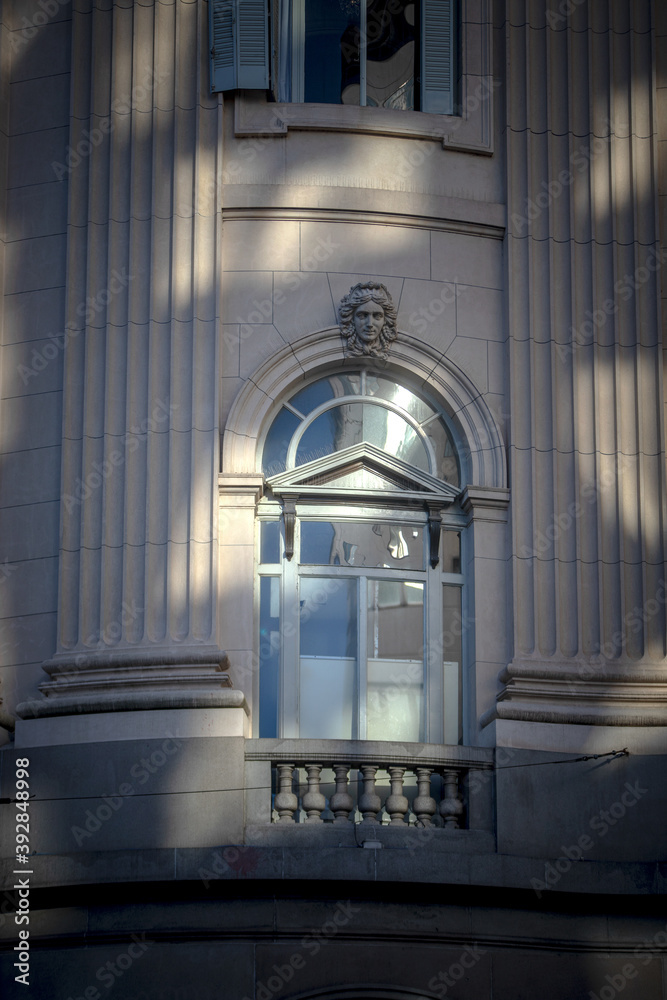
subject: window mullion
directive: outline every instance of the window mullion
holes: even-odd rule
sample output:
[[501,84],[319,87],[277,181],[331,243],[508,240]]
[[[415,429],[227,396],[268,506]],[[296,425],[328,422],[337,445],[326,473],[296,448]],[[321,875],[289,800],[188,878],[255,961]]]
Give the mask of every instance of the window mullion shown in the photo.
[[358,668],[357,672],[358,680],[358,739],[367,739],[367,659],[368,639],[367,635],[368,623],[368,599],[367,595],[368,579],[363,575],[359,578],[358,587],[358,606],[359,624],[357,642]]
[[[281,624],[281,651],[282,655],[281,672],[282,683],[281,688],[281,718],[280,735],[285,738],[296,738],[299,734],[298,698],[299,680],[299,633],[300,629],[298,572],[297,567],[297,558],[290,560],[283,559],[283,586],[282,603],[284,614]],[[299,526],[297,520],[295,546],[298,554],[298,538]]]
[[424,742],[443,743],[444,672],[442,650],[443,620],[441,574],[437,568],[428,570],[428,585],[426,589],[424,635]]
[[362,0],[360,7],[360,39],[359,54],[360,76],[360,105],[365,107],[367,98],[367,32],[367,2]]

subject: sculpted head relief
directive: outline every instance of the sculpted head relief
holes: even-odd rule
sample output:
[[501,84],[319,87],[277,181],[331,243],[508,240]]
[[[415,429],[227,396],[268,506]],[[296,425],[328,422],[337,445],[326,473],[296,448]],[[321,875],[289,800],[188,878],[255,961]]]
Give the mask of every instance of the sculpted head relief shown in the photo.
[[341,301],[339,309],[339,322],[346,354],[363,355],[383,358],[387,356],[388,348],[397,335],[396,324],[396,311],[386,286],[376,282],[357,283]]

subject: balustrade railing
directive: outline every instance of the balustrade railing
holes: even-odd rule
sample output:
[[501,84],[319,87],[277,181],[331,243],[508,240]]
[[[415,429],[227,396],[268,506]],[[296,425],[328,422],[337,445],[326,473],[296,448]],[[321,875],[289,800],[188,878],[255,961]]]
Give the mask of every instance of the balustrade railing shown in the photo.
[[[308,763],[280,762],[275,765],[277,776],[277,788],[273,802],[274,821],[282,823],[347,823],[356,821],[374,824],[385,822],[389,826],[403,826],[418,823],[422,826],[437,824],[449,829],[460,829],[464,808],[460,784],[462,775],[459,770],[447,769],[442,770],[442,794],[439,801],[431,794],[433,777],[438,777],[439,773],[435,768],[427,767],[383,766],[379,764],[361,764],[358,769],[361,792],[356,801],[350,791],[356,769],[347,763],[335,765],[332,769],[335,775],[335,791],[329,798],[322,792],[324,764]],[[416,779],[418,793],[411,803],[404,793],[405,779],[411,772]],[[378,793],[378,782],[383,771],[387,773],[390,792],[384,803]],[[300,779],[300,771],[306,771],[305,792],[298,794],[305,785]]]
[[436,747],[427,745],[401,746],[391,744],[304,740],[257,740],[247,745],[246,760],[270,765],[273,779],[270,821],[279,825],[330,825],[334,827],[359,823],[387,827],[438,827],[447,830],[460,830],[470,826],[467,793],[471,776],[478,785],[491,777],[492,765],[491,752],[482,748]]

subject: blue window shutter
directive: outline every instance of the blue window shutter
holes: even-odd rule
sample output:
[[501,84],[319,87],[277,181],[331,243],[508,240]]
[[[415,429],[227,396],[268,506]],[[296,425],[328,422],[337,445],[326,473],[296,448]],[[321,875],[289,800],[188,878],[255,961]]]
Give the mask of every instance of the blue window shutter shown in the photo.
[[237,0],[238,6],[238,87],[246,89],[267,89],[269,85],[268,58],[268,5],[266,0]]
[[455,113],[455,95],[457,74],[456,59],[457,32],[456,27],[456,0],[423,0],[422,17],[422,81],[421,110],[425,112],[448,114]]
[[210,69],[211,91],[222,91],[236,88],[235,43],[235,0],[209,0],[210,58]]
[[211,91],[222,91],[240,88],[247,89],[267,89],[269,84],[268,49],[268,6],[266,0],[209,0]]

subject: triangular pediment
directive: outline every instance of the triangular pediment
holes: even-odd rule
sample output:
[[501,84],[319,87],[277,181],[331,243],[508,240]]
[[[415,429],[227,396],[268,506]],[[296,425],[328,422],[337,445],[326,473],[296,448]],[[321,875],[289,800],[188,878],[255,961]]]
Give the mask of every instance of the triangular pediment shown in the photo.
[[460,492],[457,488],[385,452],[373,445],[363,442],[268,478],[268,485],[275,494],[296,493],[303,495],[313,495],[348,496],[371,493],[376,495],[437,500],[442,503],[451,503]]

